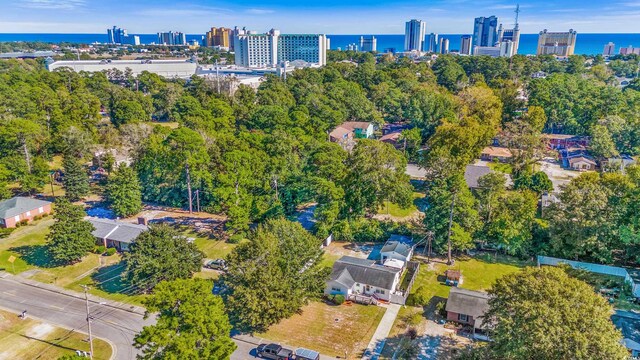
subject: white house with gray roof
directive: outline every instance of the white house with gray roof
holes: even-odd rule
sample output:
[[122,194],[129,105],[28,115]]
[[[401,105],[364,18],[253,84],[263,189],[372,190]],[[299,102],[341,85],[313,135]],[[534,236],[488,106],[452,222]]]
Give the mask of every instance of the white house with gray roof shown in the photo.
[[410,237],[393,234],[386,243],[385,243],[380,252],[380,262],[385,265],[390,266],[399,266],[403,268],[409,260],[410,261],[414,251],[414,246]]
[[106,247],[113,247],[120,251],[127,251],[130,245],[140,234],[148,229],[147,225],[133,224],[115,220],[96,218],[89,218],[87,219],[95,228],[92,233],[101,244]]
[[398,286],[402,273],[402,269],[383,266],[376,263],[376,261],[347,256],[343,256],[334,264],[332,273],[325,289],[325,294],[330,295],[341,294],[347,298],[351,295],[365,295],[370,296],[387,301],[391,301],[391,295]]

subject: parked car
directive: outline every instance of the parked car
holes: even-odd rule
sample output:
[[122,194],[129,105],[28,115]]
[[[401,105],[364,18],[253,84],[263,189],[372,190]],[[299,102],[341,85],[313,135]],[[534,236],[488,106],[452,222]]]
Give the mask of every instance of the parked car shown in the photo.
[[225,260],[221,259],[217,259],[213,260],[210,260],[205,263],[204,267],[216,270],[225,271],[227,270],[227,266]]
[[260,344],[256,349],[257,357],[275,360],[289,360],[294,359],[292,350],[284,348],[277,344]]
[[320,354],[316,351],[311,350],[303,348],[299,348],[295,350],[295,359],[298,360],[319,360],[320,358]]

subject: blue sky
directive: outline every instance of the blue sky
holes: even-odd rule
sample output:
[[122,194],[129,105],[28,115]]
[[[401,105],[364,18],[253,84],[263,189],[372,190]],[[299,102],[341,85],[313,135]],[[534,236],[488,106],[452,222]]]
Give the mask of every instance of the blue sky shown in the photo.
[[[0,0],[0,32],[101,33],[114,24],[128,29],[130,33],[154,33],[160,31],[176,30],[192,34],[203,33],[212,26],[245,26],[251,30],[265,31],[273,27],[278,28],[284,32],[298,32],[340,34],[399,34],[404,32],[404,21],[415,18],[427,21],[427,31],[441,33],[471,33],[474,17],[496,15],[508,27],[514,23],[514,12],[516,1],[490,0],[374,0],[364,1],[342,0],[317,0],[313,1],[295,0],[262,1],[240,0],[233,1],[156,0]],[[583,33],[612,32],[640,33],[640,0],[525,0],[521,0],[520,24],[523,33],[535,33],[546,28],[553,31],[565,31],[571,28]]]

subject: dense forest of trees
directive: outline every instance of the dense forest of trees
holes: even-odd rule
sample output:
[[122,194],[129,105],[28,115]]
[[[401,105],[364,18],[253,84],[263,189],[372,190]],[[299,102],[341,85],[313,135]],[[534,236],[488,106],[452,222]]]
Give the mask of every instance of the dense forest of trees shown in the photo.
[[[13,193],[31,194],[40,191],[49,178],[49,161],[61,154],[67,176],[63,182],[72,200],[84,198],[88,192],[86,172],[77,166],[90,160],[93,147],[108,148],[130,156],[132,168],[113,171],[106,190],[107,198],[120,215],[135,213],[141,200],[176,207],[186,207],[187,172],[205,210],[226,215],[229,235],[235,238],[245,237],[251,223],[294,214],[301,204],[316,202],[317,236],[334,233],[338,239],[361,239],[364,233],[379,237],[381,224],[368,219],[387,200],[407,207],[412,200],[412,188],[404,171],[407,161],[417,162],[429,172],[424,187],[428,204],[424,225],[413,230],[433,232],[436,250],[444,251],[449,235],[449,211],[454,208],[451,236],[454,250],[465,250],[481,242],[524,257],[540,252],[607,261],[634,259],[614,255],[621,252],[634,253],[637,226],[630,200],[616,206],[627,206],[620,216],[605,216],[614,234],[624,234],[624,240],[604,240],[612,235],[596,236],[595,249],[580,249],[562,234],[562,225],[552,209],[542,218],[536,209],[540,193],[552,189],[548,178],[532,166],[545,154],[540,132],[547,131],[592,135],[595,155],[638,154],[639,92],[630,87],[623,90],[611,85],[613,77],[631,58],[617,60],[608,67],[597,57],[587,66],[583,57],[575,56],[564,62],[548,57],[515,57],[509,61],[503,58],[442,56],[430,63],[362,53],[330,52],[331,63],[323,68],[297,70],[284,80],[269,76],[257,91],[241,85],[234,95],[219,94],[213,84],[198,76],[185,80],[167,80],[147,72],[135,78],[130,74],[76,73],[66,69],[48,73],[38,61],[4,61],[0,63],[0,193],[3,198]],[[498,178],[485,178],[482,190],[470,192],[462,177],[464,170],[495,137],[514,152],[512,189]],[[402,134],[405,152],[375,140],[359,141],[350,153],[328,140],[328,132],[343,122],[356,120],[381,124],[401,122],[410,125]],[[618,175],[626,185],[603,191],[631,198],[635,195],[634,175]],[[565,195],[574,212],[593,205]],[[547,79],[530,79],[537,70],[548,73]],[[583,186],[584,180],[576,180],[567,190]],[[597,185],[607,188],[610,181],[603,178]]]

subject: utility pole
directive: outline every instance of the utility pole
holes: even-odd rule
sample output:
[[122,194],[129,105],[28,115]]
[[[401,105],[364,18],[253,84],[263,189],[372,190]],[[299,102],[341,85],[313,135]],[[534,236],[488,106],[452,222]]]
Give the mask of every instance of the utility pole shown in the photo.
[[89,355],[90,359],[93,359],[93,354],[94,352],[92,338],[91,323],[91,319],[89,311],[89,307],[88,296],[87,292],[88,288],[85,284],[83,287],[84,289],[86,304],[86,315],[88,330],[90,349],[90,353]]
[[192,204],[192,194],[190,180],[189,165],[187,164],[185,165],[186,171],[186,177],[188,193],[189,208],[189,212],[191,215],[193,211]]
[[197,212],[200,212],[200,204],[199,193],[199,189],[197,189],[196,192],[196,202]]
[[274,189],[275,187],[276,195],[276,201],[279,201],[278,186],[278,177],[277,175],[273,175]]
[[447,265],[451,265],[453,263],[452,260],[451,235],[452,223],[453,221],[454,207],[457,193],[454,193],[452,199],[450,210],[449,220],[448,233],[448,258]]

